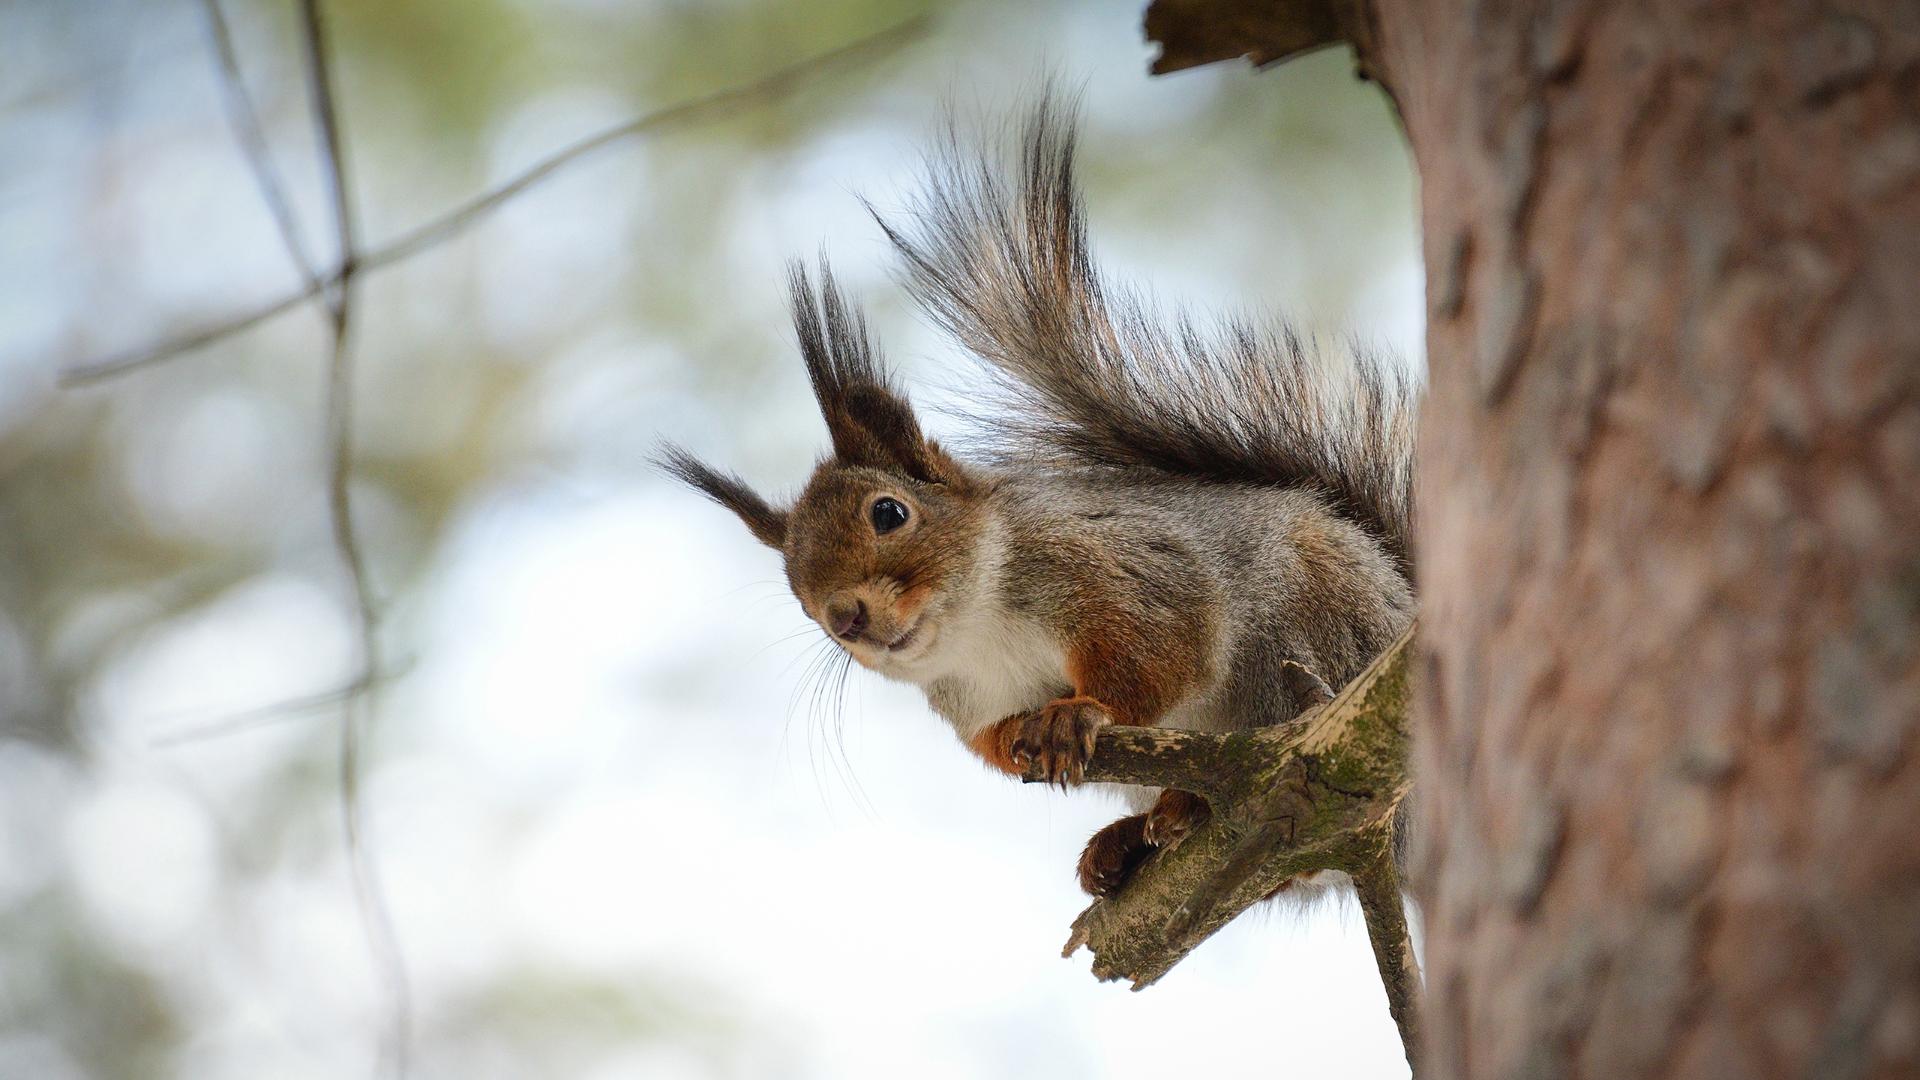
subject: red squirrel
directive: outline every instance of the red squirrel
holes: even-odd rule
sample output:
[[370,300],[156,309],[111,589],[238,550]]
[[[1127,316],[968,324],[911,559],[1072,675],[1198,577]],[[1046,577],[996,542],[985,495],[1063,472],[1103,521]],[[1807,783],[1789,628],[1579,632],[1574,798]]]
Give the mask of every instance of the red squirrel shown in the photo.
[[[984,362],[1000,394],[986,454],[966,460],[930,439],[876,352],[862,318],[822,267],[817,284],[797,265],[790,286],[799,347],[833,446],[794,502],[781,507],[673,445],[661,457],[670,473],[736,514],[758,540],[782,553],[791,589],[809,616],[863,667],[922,688],[931,706],[989,766],[1019,777],[1034,763],[1049,781],[1078,784],[1102,726],[1124,724],[1228,731],[1289,720],[1305,707],[1282,667],[1296,662],[1336,688],[1358,674],[1414,617],[1409,526],[1416,387],[1399,365],[1355,349],[1329,354],[1282,326],[1160,320],[1146,302],[1115,286],[1092,266],[1074,164],[1075,126],[1055,102],[1043,102],[1026,122],[1013,175],[952,142],[933,161],[925,191],[901,220],[875,215],[904,263],[909,288],[926,314]],[[1093,895],[1111,895],[1154,848],[1175,843],[1209,815],[1205,801],[1186,792],[1131,790],[1138,812],[1095,833],[1077,865],[1080,884]]]

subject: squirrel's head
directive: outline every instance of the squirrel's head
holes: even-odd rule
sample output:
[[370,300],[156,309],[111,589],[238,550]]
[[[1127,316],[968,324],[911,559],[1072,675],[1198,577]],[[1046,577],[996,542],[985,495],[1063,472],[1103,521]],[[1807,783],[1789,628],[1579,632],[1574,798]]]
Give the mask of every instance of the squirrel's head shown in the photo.
[[810,617],[865,667],[901,675],[932,651],[944,618],[956,612],[967,589],[983,521],[980,478],[924,435],[907,399],[894,387],[871,346],[862,316],[845,302],[823,265],[818,291],[800,266],[792,270],[793,311],[801,350],[833,447],[833,456],[819,463],[797,501],[778,509],[736,477],[711,468],[677,447],[668,447],[661,460],[671,474],[735,513],[759,541],[782,552],[790,587]]

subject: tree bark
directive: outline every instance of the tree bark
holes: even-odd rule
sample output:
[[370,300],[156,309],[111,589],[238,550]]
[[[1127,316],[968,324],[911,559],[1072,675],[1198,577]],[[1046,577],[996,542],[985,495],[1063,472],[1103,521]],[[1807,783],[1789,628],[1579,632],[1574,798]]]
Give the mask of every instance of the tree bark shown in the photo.
[[1422,425],[1418,566],[1424,605],[1415,708],[1416,887],[1427,925],[1424,1074],[1433,1077],[1912,1077],[1920,1070],[1920,542],[1920,3],[1661,0],[1328,1],[1398,105],[1419,166],[1428,282],[1430,394]]
[[1906,0],[1859,3],[1848,13],[1813,3],[1581,2],[1476,5],[1380,0],[1381,44],[1420,167],[1429,292],[1431,391],[1422,429],[1419,545],[1426,645],[1415,766],[1426,850],[1414,875],[1429,925],[1427,1073],[1434,1077],[1911,1077],[1920,1072],[1920,773],[1912,732],[1920,705],[1920,401],[1920,6]]

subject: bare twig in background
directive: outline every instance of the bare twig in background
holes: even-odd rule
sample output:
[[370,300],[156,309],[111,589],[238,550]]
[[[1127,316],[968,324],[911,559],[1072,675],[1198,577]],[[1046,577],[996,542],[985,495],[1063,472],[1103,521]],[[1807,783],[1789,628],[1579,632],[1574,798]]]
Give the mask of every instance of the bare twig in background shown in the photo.
[[158,362],[236,334],[309,301],[319,300],[327,310],[330,345],[325,409],[329,457],[327,493],[333,543],[352,586],[359,654],[356,675],[342,688],[246,713],[163,738],[155,745],[174,745],[252,727],[292,712],[335,704],[342,708],[339,749],[339,804],[355,895],[373,964],[389,995],[388,1021],[380,1052],[385,1073],[404,1077],[409,1065],[413,1008],[408,975],[388,906],[363,840],[360,787],[363,730],[375,711],[374,693],[386,677],[379,646],[380,614],[352,513],[354,289],[362,273],[394,264],[455,237],[573,161],[616,141],[719,119],[785,95],[822,74],[884,55],[920,35],[931,20],[920,17],[782,69],[759,80],[651,113],[569,145],[505,183],[369,252],[360,250],[323,16],[317,0],[298,0],[314,124],[337,237],[337,264],[323,274],[309,255],[242,75],[228,24],[217,0],[203,0],[220,66],[230,121],[303,285],[296,292],[222,323],[165,343],[79,366],[61,376],[63,385],[85,383]]
[[396,664],[383,664],[378,679],[368,678],[363,671],[339,686],[227,714],[216,719],[177,724],[173,729],[155,736],[146,744],[152,749],[164,749],[198,743],[276,724],[319,709],[338,707],[351,698],[403,677],[413,666],[407,660]]
[[306,51],[311,100],[323,166],[334,213],[338,249],[339,267],[331,282],[333,289],[328,305],[332,312],[338,368],[338,343],[346,338],[350,323],[350,297],[352,280],[358,268],[355,217],[346,176],[340,130],[323,22],[317,0],[301,0],[302,36]]
[[211,38],[222,76],[223,95],[231,125],[254,174],[257,186],[274,220],[290,259],[305,285],[316,294],[325,290],[317,266],[307,250],[301,235],[298,222],[275,164],[261,123],[257,106],[247,88],[229,26],[219,0],[202,0],[208,19]]
[[412,1001],[408,974],[379,876],[365,845],[360,794],[361,727],[373,715],[372,688],[381,676],[378,615],[363,551],[354,524],[351,496],[353,389],[351,338],[355,276],[359,268],[355,222],[320,0],[300,0],[301,26],[317,134],[336,227],[339,267],[326,298],[330,315],[331,345],[325,408],[329,448],[328,506],[333,539],[353,592],[359,652],[359,687],[343,701],[339,749],[339,800],[349,867],[369,951],[389,997],[388,1027],[380,1055],[392,1076],[406,1076],[412,1029]]
[[[353,269],[358,275],[388,267],[461,234],[507,202],[579,158],[612,143],[631,137],[656,134],[726,118],[740,111],[776,100],[827,74],[874,61],[893,52],[921,36],[932,20],[922,15],[840,47],[797,62],[760,79],[675,105],[615,126],[563,148],[503,184],[381,246],[360,253]],[[217,342],[279,316],[335,286],[345,276],[339,266],[314,283],[226,320],[166,341],[79,364],[60,375],[61,385],[72,386],[94,382],[154,364]]]

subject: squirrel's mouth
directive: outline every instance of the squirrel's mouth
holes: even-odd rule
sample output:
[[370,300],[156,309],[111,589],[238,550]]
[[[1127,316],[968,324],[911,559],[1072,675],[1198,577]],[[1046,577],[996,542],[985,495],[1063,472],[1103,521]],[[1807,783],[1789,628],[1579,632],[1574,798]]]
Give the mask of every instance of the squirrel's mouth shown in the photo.
[[925,620],[921,620],[893,640],[885,644],[886,650],[890,653],[898,653],[909,647],[917,641]]

